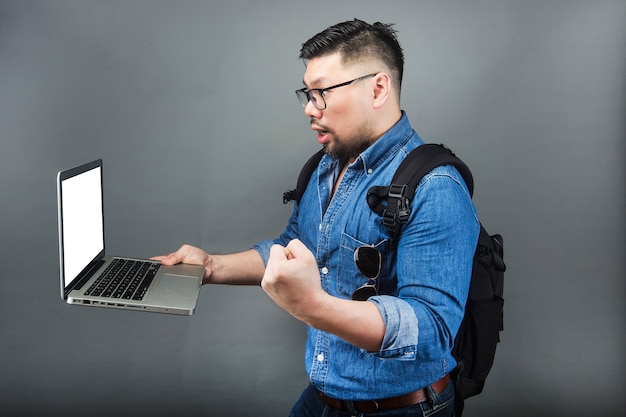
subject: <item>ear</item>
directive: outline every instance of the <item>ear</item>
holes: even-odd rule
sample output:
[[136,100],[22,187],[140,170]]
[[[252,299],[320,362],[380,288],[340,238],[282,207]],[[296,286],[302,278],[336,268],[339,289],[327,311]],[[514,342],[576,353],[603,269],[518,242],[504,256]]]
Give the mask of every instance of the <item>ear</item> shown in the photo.
[[375,108],[379,108],[383,106],[390,98],[392,85],[390,76],[384,72],[379,72],[374,78],[373,98],[372,105]]

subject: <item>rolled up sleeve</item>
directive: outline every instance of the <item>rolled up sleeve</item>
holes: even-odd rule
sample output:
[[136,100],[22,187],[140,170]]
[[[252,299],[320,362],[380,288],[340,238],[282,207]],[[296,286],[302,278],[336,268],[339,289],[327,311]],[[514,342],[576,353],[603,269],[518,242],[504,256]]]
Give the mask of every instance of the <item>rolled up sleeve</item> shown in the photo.
[[393,358],[403,360],[412,360],[416,359],[419,328],[418,325],[418,320],[413,309],[410,304],[403,300],[392,296],[376,296],[368,300],[376,305],[386,325],[386,329],[381,348],[377,354],[382,358]]

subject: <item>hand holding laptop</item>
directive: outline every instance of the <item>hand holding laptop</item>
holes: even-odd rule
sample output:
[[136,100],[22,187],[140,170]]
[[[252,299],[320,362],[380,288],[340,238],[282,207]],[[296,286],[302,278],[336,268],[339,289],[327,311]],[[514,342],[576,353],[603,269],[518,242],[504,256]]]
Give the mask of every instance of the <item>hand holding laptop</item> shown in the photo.
[[176,251],[166,255],[156,256],[149,259],[159,261],[164,265],[169,265],[167,266],[175,265],[180,263],[196,265],[202,265],[205,267],[205,271],[203,279],[203,284],[209,282],[211,274],[210,263],[211,256],[201,249],[187,244],[185,244]]

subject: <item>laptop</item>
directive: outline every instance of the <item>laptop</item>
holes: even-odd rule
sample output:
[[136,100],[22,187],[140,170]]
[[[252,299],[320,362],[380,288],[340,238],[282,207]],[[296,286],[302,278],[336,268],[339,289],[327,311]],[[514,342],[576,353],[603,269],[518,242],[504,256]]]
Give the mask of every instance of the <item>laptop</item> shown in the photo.
[[77,167],[58,172],[57,179],[58,218],[61,297],[69,304],[184,315],[192,315],[195,309],[204,273],[204,266],[180,264],[168,267],[156,261],[106,255],[104,232],[103,175],[102,159],[98,160]]

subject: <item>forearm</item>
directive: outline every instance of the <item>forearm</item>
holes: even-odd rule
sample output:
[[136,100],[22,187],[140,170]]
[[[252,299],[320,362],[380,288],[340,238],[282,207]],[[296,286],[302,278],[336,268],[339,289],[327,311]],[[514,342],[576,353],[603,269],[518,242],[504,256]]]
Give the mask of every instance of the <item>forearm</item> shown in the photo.
[[384,338],[386,327],[379,310],[374,303],[341,299],[325,293],[320,295],[316,308],[302,315],[301,320],[313,327],[333,334],[356,346],[371,352],[376,352],[380,350]]
[[264,274],[265,266],[260,256],[257,251],[251,249],[246,251],[232,254],[220,255],[209,255],[206,267],[212,273],[202,282],[206,284],[256,285],[259,285]]

